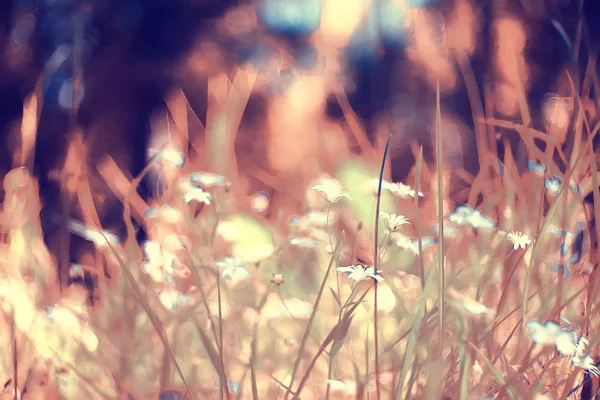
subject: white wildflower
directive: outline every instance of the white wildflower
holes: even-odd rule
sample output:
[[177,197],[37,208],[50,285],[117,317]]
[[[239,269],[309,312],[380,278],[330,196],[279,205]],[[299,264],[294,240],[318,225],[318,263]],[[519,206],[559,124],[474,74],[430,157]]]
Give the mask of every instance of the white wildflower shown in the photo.
[[166,147],[161,150],[151,149],[148,150],[148,156],[157,159],[161,160],[174,165],[180,168],[184,165],[186,160],[186,156],[182,152],[170,147]]
[[244,280],[248,278],[250,274],[241,261],[235,258],[231,257],[227,257],[222,260],[215,262],[215,266],[222,270],[221,275],[222,279],[228,278],[232,280],[237,279]]
[[533,238],[521,232],[517,231],[513,231],[506,234],[508,240],[513,243],[513,249],[516,250],[520,247],[520,248],[524,249],[532,243]]
[[348,278],[357,282],[363,281],[367,278],[371,278],[376,281],[379,282],[384,279],[379,275],[380,271],[375,272],[374,267],[365,267],[361,265],[351,265],[353,266],[339,267],[338,266],[337,271],[343,273],[348,273]]
[[348,192],[344,191],[342,186],[339,181],[335,179],[328,176],[324,176],[319,179],[318,183],[312,186],[311,189],[318,192],[323,193],[328,202],[333,203],[340,201],[343,197],[350,199],[351,198]]
[[195,200],[195,201],[209,205],[211,204],[211,195],[199,186],[195,184],[184,178],[180,182],[180,187],[183,192],[183,200],[187,203],[189,203]]
[[147,261],[142,264],[142,271],[147,274],[149,274],[153,281],[158,283],[162,282],[171,284],[175,271],[174,265],[176,260],[176,256],[170,252],[163,249],[159,243],[152,241],[148,241],[143,244],[143,251]]
[[392,214],[388,214],[384,212],[380,212],[380,217],[388,222],[386,228],[389,233],[396,232],[401,226],[406,224],[410,224],[409,219],[401,215]]

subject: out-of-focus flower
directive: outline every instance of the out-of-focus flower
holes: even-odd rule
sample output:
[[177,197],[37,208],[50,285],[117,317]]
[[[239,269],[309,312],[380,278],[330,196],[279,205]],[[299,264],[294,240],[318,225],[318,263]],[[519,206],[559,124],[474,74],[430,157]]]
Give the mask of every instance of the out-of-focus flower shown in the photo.
[[544,186],[547,191],[551,194],[553,195],[557,195],[559,193],[562,188],[563,183],[561,179],[560,178],[556,176],[552,176],[552,177],[544,179]]
[[477,229],[493,229],[497,227],[497,222],[483,215],[479,209],[471,209],[468,205],[464,204],[459,206],[452,212],[447,215],[450,222],[460,225],[468,224]]
[[296,237],[291,237],[289,241],[290,245],[297,247],[312,248],[321,246],[325,246],[326,251],[332,254],[337,242],[337,240],[334,236],[327,233],[324,229],[318,228],[309,228],[302,236]]
[[555,345],[557,352],[562,355],[570,357],[577,356],[581,357],[588,342],[583,336],[578,336],[576,331],[570,331],[567,327],[563,327],[552,321],[547,321],[543,324],[537,321],[529,321],[524,325],[531,331],[530,336],[533,342],[537,344],[551,344]]
[[528,321],[525,325],[530,331],[530,337],[534,343],[542,345],[547,344],[554,343],[555,337],[565,329],[553,321],[550,320],[543,323],[543,324],[538,321]]
[[273,276],[270,282],[278,286],[285,282],[284,277],[283,279],[283,274],[279,273],[275,274],[274,272],[273,275]]
[[343,273],[348,273],[348,278],[357,282],[363,281],[367,278],[370,278],[378,282],[382,281],[384,279],[379,275],[380,271],[375,271],[374,267],[365,267],[361,265],[351,265],[353,266],[338,267],[336,271]]
[[450,287],[448,290],[459,302],[462,308],[471,314],[476,315],[494,315],[494,312],[484,305],[465,295]]
[[[458,231],[456,227],[451,225],[445,224],[444,225],[444,235],[447,236],[456,236],[456,235]],[[439,226],[440,225],[436,224],[433,226],[433,230],[436,234],[440,234]]]
[[203,187],[224,186],[229,186],[229,183],[225,177],[215,174],[204,172],[196,172],[191,174],[190,179],[191,182],[198,184]]
[[183,167],[186,161],[186,156],[182,152],[170,147],[166,147],[161,150],[152,149],[148,149],[148,156],[152,158],[159,159],[166,162],[171,164],[179,168]]
[[495,313],[484,305],[472,299],[465,297],[463,297],[460,301],[461,306],[467,311],[474,315],[492,315]]
[[541,175],[545,174],[547,170],[546,166],[540,163],[533,161],[527,161],[526,166],[527,169],[533,172]]
[[178,310],[180,306],[185,305],[189,305],[193,303],[193,298],[175,289],[170,288],[166,288],[158,292],[158,296],[161,303],[167,310],[174,311]]
[[152,241],[146,241],[143,245],[143,249],[144,255],[147,261],[142,264],[142,271],[147,274],[149,274],[153,281],[159,283],[163,282],[168,284],[172,283],[175,270],[174,265],[177,258],[175,255],[163,249],[159,243]]
[[248,278],[250,274],[248,270],[245,268],[244,263],[233,257],[227,257],[222,260],[215,262],[215,266],[222,270],[221,274],[221,278],[230,280],[237,279],[244,280]]
[[317,246],[321,243],[320,242],[314,239],[305,237],[291,237],[289,241],[290,245],[292,246],[308,248]]
[[205,191],[199,186],[195,184],[184,178],[180,182],[180,187],[183,192],[183,200],[188,204],[193,201],[195,201],[209,205],[211,204],[211,194]]
[[[411,197],[414,198],[416,193],[416,191],[409,186],[404,184],[400,182],[394,183],[383,180],[382,183],[382,191],[386,190],[396,196],[403,198]],[[372,192],[373,194],[377,194],[379,185],[379,178],[372,178],[368,183],[368,190]],[[420,191],[418,194],[419,197],[423,197],[425,195]]]
[[94,243],[98,248],[107,247],[109,244],[114,246],[120,244],[121,242],[120,238],[116,235],[110,232],[106,231],[102,231],[95,229],[86,227],[83,223],[75,220],[67,220],[66,225],[67,229],[72,233]]
[[[418,242],[418,238],[410,238],[400,233],[396,232],[392,234],[392,238],[395,242],[396,246],[409,251],[415,255],[419,255]],[[426,237],[422,237],[421,240],[422,248],[425,249],[434,245],[438,243],[438,239],[434,237],[428,236]]]
[[351,199],[349,193],[343,190],[342,186],[339,181],[335,179],[328,176],[322,176],[318,181],[318,183],[312,186],[311,189],[318,192],[323,193],[328,202],[332,203],[336,203],[343,198]]
[[386,229],[388,233],[396,232],[402,225],[408,224],[410,225],[409,219],[401,215],[392,214],[388,214],[384,212],[380,212],[380,217],[387,222]]
[[[390,183],[389,186],[387,184],[386,187],[392,194],[402,198],[410,197],[414,198],[416,194],[416,191],[409,186],[399,182],[397,183]],[[422,197],[425,195],[421,192],[418,192],[418,197]]]
[[588,353],[584,356],[573,356],[571,360],[573,366],[576,367],[581,368],[587,371],[591,375],[595,377],[600,376],[600,369],[595,365],[593,360]]
[[69,269],[69,278],[72,279],[83,278],[84,276],[84,269],[81,265],[77,264],[72,264]]
[[264,214],[268,211],[270,200],[268,193],[264,192],[258,192],[252,196],[251,203],[251,207],[252,211],[258,214]]

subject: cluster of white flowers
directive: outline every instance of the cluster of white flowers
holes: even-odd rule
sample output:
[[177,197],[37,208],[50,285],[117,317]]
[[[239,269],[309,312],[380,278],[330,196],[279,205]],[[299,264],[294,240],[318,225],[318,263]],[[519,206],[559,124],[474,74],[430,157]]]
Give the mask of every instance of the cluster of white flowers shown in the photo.
[[578,336],[576,330],[571,330],[567,327],[563,327],[553,321],[548,320],[542,324],[538,321],[529,321],[524,325],[531,331],[530,336],[533,342],[540,345],[551,344],[555,346],[558,353],[564,356],[570,357],[573,366],[584,369],[594,376],[600,376],[600,370],[595,364],[589,352],[585,353],[586,348],[589,342],[584,336]]

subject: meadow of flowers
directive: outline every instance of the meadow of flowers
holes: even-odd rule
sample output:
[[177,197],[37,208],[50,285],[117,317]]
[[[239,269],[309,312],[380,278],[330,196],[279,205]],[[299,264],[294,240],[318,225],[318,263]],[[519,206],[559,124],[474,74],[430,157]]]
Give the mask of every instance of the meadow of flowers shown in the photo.
[[[235,88],[213,96],[204,140],[193,142],[193,132],[182,132],[189,118],[184,105],[184,124],[176,120],[181,110],[170,110],[181,135],[169,131],[160,145],[149,150],[149,163],[139,176],[129,178],[109,156],[93,172],[83,170],[85,155],[74,141],[58,179],[81,211],[81,220],[52,216],[52,223],[93,244],[96,250],[63,267],[44,241],[38,183],[26,162],[35,142],[35,93],[26,104],[16,167],[3,177],[5,195],[0,218],[0,398],[34,399],[416,399],[580,399],[598,386],[599,315],[596,285],[598,254],[593,238],[599,235],[600,199],[597,160],[592,146],[600,126],[594,109],[584,108],[580,95],[553,96],[544,132],[523,124],[481,117],[481,125],[516,130],[530,147],[525,171],[519,171],[510,150],[499,160],[492,146],[480,155],[480,175],[464,177],[470,185],[464,204],[452,203],[449,174],[443,161],[441,105],[438,80],[436,108],[436,166],[424,162],[422,149],[415,148],[416,162],[405,182],[392,182],[388,155],[391,138],[356,155],[335,141],[330,153],[302,163],[303,171],[288,170],[272,192],[248,192],[247,172],[236,164],[235,132],[252,88],[252,74],[241,68],[233,81],[213,86]],[[122,201],[126,235],[118,234],[100,225],[90,183],[92,173]],[[566,131],[564,119],[572,120],[573,144],[566,158],[559,136]],[[96,286],[65,285],[60,273],[72,280],[85,276],[96,276]],[[147,176],[157,184],[148,201],[136,189]],[[555,152],[564,159],[566,170],[555,163]],[[545,142],[545,151],[535,145],[534,140]],[[524,121],[527,104],[519,104]],[[597,80],[591,67],[586,76]],[[592,193],[593,203],[583,201]]]

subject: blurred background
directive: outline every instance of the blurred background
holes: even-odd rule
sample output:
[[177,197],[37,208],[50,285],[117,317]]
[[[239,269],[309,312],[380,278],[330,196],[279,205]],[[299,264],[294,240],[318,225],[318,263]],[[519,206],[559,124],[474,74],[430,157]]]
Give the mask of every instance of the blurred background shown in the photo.
[[[425,161],[431,164],[435,156],[433,136],[436,83],[440,86],[445,157],[455,202],[464,201],[469,183],[454,172],[478,174],[483,141],[501,157],[508,143],[522,170],[528,153],[514,130],[498,127],[477,145],[477,114],[520,122],[523,112],[519,102],[524,94],[532,127],[544,131],[550,110],[564,119],[565,151],[569,147],[568,132],[569,111],[565,103],[575,84],[593,100],[598,83],[579,74],[596,61],[600,35],[598,1],[362,0],[50,0],[12,0],[0,4],[0,174],[11,169],[19,143],[24,108],[31,93],[36,93],[37,136],[29,162],[39,180],[44,207],[57,208],[61,190],[54,173],[64,166],[69,143],[80,137],[86,152],[85,163],[97,202],[102,201],[100,220],[107,225],[120,223],[119,203],[96,175],[96,167],[108,154],[127,175],[136,176],[146,164],[148,148],[164,142],[167,129],[177,129],[167,102],[175,93],[182,94],[195,117],[187,120],[190,139],[201,136],[208,123],[209,82],[217,76],[226,76],[230,86],[239,68],[252,71],[254,81],[235,137],[235,153],[248,189],[274,191],[283,182],[335,166],[336,159],[380,149],[388,133],[393,133],[391,149],[392,178],[396,181],[406,179],[414,169],[414,144],[423,146]],[[591,116],[598,104],[585,100]],[[139,192],[147,199],[149,182]]]

